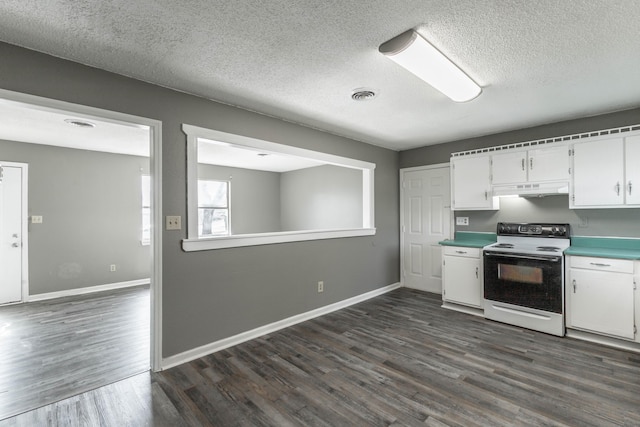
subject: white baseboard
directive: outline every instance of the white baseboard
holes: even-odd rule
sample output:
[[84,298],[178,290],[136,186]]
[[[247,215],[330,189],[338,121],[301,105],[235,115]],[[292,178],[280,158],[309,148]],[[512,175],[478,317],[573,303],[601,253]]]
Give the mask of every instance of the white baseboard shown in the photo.
[[294,325],[347,307],[364,301],[386,293],[401,287],[401,283],[396,283],[351,298],[300,314],[272,323],[199,347],[162,359],[162,370],[167,369],[242,343],[259,337]]
[[117,289],[150,284],[150,279],[141,279],[94,286],[47,293],[41,294],[29,295],[26,300],[26,302],[31,302],[59,298],[63,297],[74,296]]

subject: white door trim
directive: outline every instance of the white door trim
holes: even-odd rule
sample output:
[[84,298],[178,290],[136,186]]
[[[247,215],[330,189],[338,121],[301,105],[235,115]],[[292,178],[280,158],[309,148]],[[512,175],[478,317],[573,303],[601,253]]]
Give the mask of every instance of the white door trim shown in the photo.
[[150,359],[152,371],[162,370],[162,229],[162,129],[162,122],[158,120],[68,102],[0,89],[0,101],[5,100],[26,104],[44,109],[56,111],[60,110],[81,115],[87,118],[93,118],[103,120],[111,120],[117,123],[136,124],[150,127],[150,172],[152,179],[152,191],[151,210],[152,214],[151,259],[152,266],[151,273],[150,299],[151,311],[151,331],[150,342],[151,352]]
[[28,247],[28,164],[22,163],[12,162],[0,160],[0,166],[15,167],[21,170],[21,240],[22,245],[21,250],[21,297],[19,302],[23,302],[28,295],[29,290]]
[[[431,165],[403,168],[399,170],[400,200],[400,277],[401,286],[405,287],[404,262],[404,247],[405,243],[404,230],[404,208],[405,210],[404,201],[404,196],[405,194],[403,182],[405,173],[414,171],[450,168],[450,163],[440,163]],[[452,233],[454,229],[454,214],[453,210],[450,210],[450,229]],[[452,237],[450,234],[448,238]]]

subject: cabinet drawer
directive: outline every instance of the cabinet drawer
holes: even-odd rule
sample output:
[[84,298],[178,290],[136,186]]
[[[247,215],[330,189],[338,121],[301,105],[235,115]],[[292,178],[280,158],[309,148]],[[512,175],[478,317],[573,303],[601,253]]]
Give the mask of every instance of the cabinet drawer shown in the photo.
[[632,274],[634,271],[634,265],[632,260],[627,260],[607,258],[573,256],[570,259],[570,268],[576,268],[605,271],[619,272]]
[[444,255],[467,257],[479,258],[481,249],[479,248],[462,247],[452,246],[444,246]]

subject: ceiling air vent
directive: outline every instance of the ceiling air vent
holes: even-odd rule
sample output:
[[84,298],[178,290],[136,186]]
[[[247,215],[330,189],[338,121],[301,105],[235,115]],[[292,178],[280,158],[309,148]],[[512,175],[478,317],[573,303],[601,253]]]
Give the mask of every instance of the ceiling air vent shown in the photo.
[[356,101],[365,101],[370,100],[376,97],[376,94],[374,90],[368,89],[360,88],[362,89],[355,89],[352,93],[351,98]]

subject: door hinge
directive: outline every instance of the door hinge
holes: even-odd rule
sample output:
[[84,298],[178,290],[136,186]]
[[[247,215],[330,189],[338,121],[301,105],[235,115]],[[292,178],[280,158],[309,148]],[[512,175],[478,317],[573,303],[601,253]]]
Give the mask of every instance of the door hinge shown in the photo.
[[637,327],[638,326],[634,325],[634,335],[637,334]]
[[568,151],[569,156],[571,156],[575,154],[575,153],[574,149],[571,149],[571,147]]
[[575,195],[576,194],[572,195],[572,202],[575,202]]
[[568,174],[571,175],[571,168],[568,169]]

